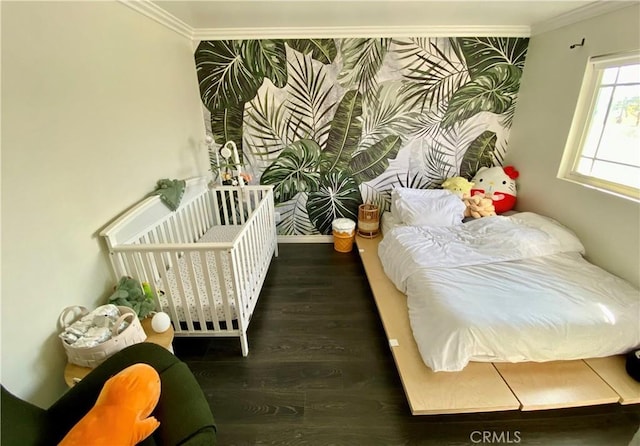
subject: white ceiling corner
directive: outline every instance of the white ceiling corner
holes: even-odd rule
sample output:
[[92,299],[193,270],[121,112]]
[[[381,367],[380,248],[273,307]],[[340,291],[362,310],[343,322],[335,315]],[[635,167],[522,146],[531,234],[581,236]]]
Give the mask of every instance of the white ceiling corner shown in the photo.
[[538,23],[534,23],[531,27],[531,35],[539,34],[563,27],[587,19],[623,8],[638,4],[638,0],[634,1],[597,1],[572,10]]
[[172,14],[168,12],[150,0],[116,0],[120,3],[153,20],[187,38],[192,39],[194,31],[192,27]]

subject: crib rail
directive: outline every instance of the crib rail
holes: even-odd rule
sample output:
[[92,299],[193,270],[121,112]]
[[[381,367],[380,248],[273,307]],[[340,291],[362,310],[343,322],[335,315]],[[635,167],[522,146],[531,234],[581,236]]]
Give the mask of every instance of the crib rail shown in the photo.
[[[174,324],[176,336],[240,336],[243,355],[249,353],[246,332],[268,270],[271,257],[277,254],[277,237],[275,225],[273,191],[270,186],[246,186],[242,188],[234,187],[219,187],[201,190],[200,195],[193,195],[174,212],[142,227],[140,216],[135,213],[136,226],[127,221],[113,223],[110,227],[110,252],[113,269],[117,277],[129,275],[149,284],[157,297],[164,292],[163,302]],[[215,227],[238,228],[231,231],[237,235],[230,240],[203,243],[198,241],[206,232]],[[156,308],[163,308],[160,298],[156,297]],[[126,238],[127,242],[117,242]]]
[[[249,322],[254,310],[273,254],[277,254],[276,250],[277,238],[275,224],[274,212],[273,191],[269,189],[261,204],[252,214],[249,220],[235,240],[235,246],[231,253],[233,265],[232,273],[238,300],[240,330],[246,331]],[[243,351],[249,347],[242,345]]]
[[[206,178],[198,177],[186,180],[185,190],[180,206],[176,212],[171,211],[156,195],[148,197],[132,207],[117,218],[101,231],[100,235],[106,239],[109,249],[116,246],[133,243],[145,235],[151,238],[145,239],[141,243],[169,243],[194,241],[185,230],[191,226],[189,222],[193,219],[205,219],[212,214],[201,208],[208,205],[203,197],[208,189]],[[150,230],[157,228],[156,234],[149,234]],[[208,223],[212,223],[211,216]],[[194,205],[194,201],[200,202]],[[193,214],[197,212],[197,217]]]

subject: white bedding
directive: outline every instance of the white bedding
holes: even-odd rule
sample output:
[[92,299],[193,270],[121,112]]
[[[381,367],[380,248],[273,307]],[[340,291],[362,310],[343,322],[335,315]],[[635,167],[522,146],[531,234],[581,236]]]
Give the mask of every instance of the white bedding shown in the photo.
[[499,216],[480,219],[452,227],[397,227],[387,233],[379,246],[379,254],[386,273],[400,290],[407,294],[411,326],[423,360],[433,371],[459,371],[470,361],[512,362],[561,360],[607,356],[625,352],[640,345],[640,292],[626,282],[589,263],[582,258],[583,247],[573,233],[551,220],[532,213],[521,213],[509,217]]
[[393,215],[392,213],[387,211],[382,213],[380,224],[380,228],[383,235],[388,233],[395,228],[402,225]]

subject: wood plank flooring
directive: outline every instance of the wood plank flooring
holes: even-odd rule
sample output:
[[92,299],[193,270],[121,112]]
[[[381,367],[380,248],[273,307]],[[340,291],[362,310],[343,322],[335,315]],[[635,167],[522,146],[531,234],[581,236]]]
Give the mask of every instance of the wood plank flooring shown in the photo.
[[640,409],[636,406],[607,405],[595,407],[531,412],[515,411],[459,415],[412,416],[357,252],[346,254],[335,252],[332,244],[280,244],[280,257],[273,260],[248,333],[250,353],[246,358],[241,357],[239,339],[220,339],[176,338],[174,345],[176,354],[190,366],[208,399],[218,425],[220,445],[465,445],[482,444],[483,434],[495,444],[627,446],[640,426]]

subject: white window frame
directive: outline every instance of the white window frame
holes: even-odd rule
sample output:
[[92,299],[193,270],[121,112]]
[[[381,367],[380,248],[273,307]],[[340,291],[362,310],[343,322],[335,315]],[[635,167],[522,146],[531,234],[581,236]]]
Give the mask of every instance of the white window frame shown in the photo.
[[566,180],[639,202],[640,202],[640,189],[579,173],[576,169],[588,134],[591,119],[596,102],[603,73],[605,68],[635,64],[640,63],[640,50],[630,52],[592,57],[588,61],[573,121],[558,173],[558,178]]

